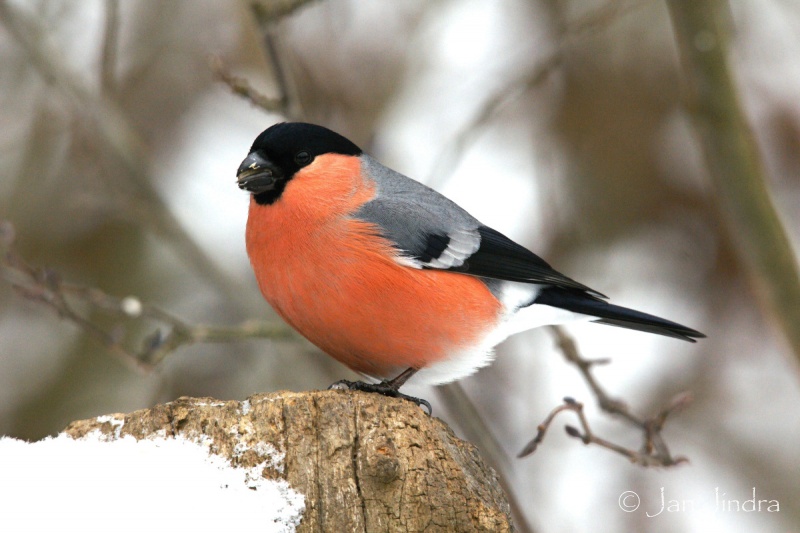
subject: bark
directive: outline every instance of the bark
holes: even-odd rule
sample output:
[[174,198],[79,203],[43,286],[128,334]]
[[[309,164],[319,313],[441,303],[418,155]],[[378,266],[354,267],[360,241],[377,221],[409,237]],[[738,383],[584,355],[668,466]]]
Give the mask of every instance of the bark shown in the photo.
[[211,452],[227,458],[236,466],[251,467],[261,462],[260,456],[236,453],[236,447],[267,443],[286,454],[282,467],[266,467],[261,475],[271,479],[284,479],[306,498],[306,508],[298,532],[417,531],[513,531],[509,506],[494,471],[485,464],[474,446],[457,438],[441,420],[429,416],[410,402],[360,392],[340,391],[316,391],[301,393],[283,392],[255,395],[244,402],[182,397],[173,402],[128,414],[113,415],[114,420],[124,420],[123,426],[109,422],[107,417],[74,422],[67,427],[66,433],[77,439],[96,429],[112,438],[129,435],[139,439],[161,435],[180,435],[192,439],[211,439]]

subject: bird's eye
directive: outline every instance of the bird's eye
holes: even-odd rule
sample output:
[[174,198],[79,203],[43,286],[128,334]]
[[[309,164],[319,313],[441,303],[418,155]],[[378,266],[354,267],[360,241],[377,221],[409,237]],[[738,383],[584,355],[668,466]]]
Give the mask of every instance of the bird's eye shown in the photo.
[[296,164],[300,166],[304,166],[308,164],[312,161],[313,157],[312,157],[311,153],[306,150],[301,150],[295,154],[294,160]]

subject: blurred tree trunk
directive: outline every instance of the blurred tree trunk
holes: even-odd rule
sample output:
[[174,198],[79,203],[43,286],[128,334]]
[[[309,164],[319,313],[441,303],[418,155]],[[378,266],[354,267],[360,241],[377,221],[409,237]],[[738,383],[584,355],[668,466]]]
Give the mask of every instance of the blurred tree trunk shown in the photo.
[[251,396],[246,402],[185,398],[152,408],[114,417],[124,425],[93,419],[71,423],[65,432],[78,439],[97,429],[112,439],[128,435],[141,439],[159,435],[183,436],[192,440],[212,441],[210,449],[237,466],[250,468],[260,463],[261,457],[237,453],[242,444],[267,443],[286,455],[282,467],[265,469],[262,476],[272,479],[283,479],[305,496],[306,506],[298,532],[414,531],[483,531],[492,532],[513,531],[508,503],[499,485],[495,472],[486,465],[474,446],[457,438],[445,424],[409,402],[386,398],[380,395],[345,391],[317,391],[302,393],[283,392]]
[[770,196],[766,183],[766,175],[760,151],[741,104],[732,73],[728,65],[728,44],[724,13],[730,8],[725,0],[700,0],[693,2],[669,0],[668,5],[689,91],[687,102],[723,212],[733,242],[737,243],[742,262],[748,269],[763,306],[781,329],[795,356],[795,369],[800,368],[800,276],[792,246]]

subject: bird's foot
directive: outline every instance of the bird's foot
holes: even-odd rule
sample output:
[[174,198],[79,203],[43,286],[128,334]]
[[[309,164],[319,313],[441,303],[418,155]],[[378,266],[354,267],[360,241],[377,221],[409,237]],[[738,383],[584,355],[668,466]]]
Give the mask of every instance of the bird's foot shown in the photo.
[[426,400],[401,393],[398,389],[396,382],[393,380],[385,380],[378,383],[368,383],[360,381],[339,380],[328,387],[329,390],[333,389],[340,390],[356,390],[365,392],[376,393],[389,397],[396,398],[400,398],[412,402],[418,406],[423,407],[427,410],[428,414],[432,415],[432,408],[430,403]]

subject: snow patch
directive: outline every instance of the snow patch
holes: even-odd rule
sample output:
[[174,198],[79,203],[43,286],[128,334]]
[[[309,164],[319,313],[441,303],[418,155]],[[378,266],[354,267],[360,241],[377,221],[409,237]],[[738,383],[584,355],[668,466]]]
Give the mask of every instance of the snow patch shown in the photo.
[[283,472],[284,454],[267,443],[236,444],[234,459],[251,450],[264,460],[252,468],[234,467],[228,459],[211,453],[213,441],[205,436],[195,435],[166,438],[164,434],[140,440],[129,435],[118,437],[125,421],[111,416],[97,418],[98,422],[113,424],[116,438],[96,430],[77,440],[63,434],[32,443],[6,437],[0,439],[0,479],[3,489],[0,531],[28,532],[39,531],[72,531],[91,532],[110,531],[135,532],[152,530],[156,523],[161,530],[204,532],[238,530],[290,533],[299,525],[305,506],[304,496],[291,488],[285,480],[264,479],[261,472],[268,467]]

